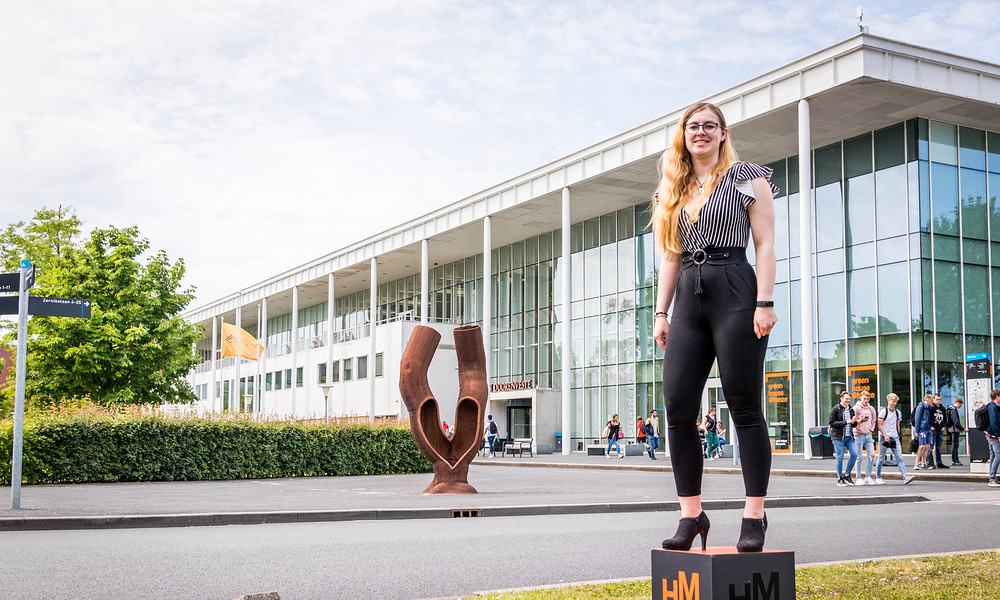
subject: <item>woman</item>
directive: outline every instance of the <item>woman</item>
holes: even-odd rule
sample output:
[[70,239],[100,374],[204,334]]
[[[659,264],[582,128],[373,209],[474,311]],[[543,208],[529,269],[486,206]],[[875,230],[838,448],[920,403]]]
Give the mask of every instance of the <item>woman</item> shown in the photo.
[[608,445],[605,456],[610,457],[610,455],[612,444],[614,444],[618,452],[619,458],[624,458],[624,455],[621,450],[619,439],[619,433],[621,430],[621,425],[618,419],[618,413],[612,415],[611,420],[606,424],[605,435],[608,440]]
[[[775,272],[773,187],[768,181],[772,170],[754,164],[737,162],[722,112],[710,103],[698,103],[687,109],[660,164],[661,178],[652,202],[654,238],[662,252],[653,330],[653,335],[665,355],[663,371],[665,404],[675,481],[682,514],[675,536],[663,541],[663,548],[687,550],[699,533],[704,549],[710,522],[701,507],[702,460],[696,422],[702,392],[714,360],[718,362],[723,391],[739,436],[746,500],[737,550],[744,552],[762,551],[767,522],[764,510],[771,461],[770,444],[760,404],[764,356],[769,333],[777,320],[772,301]],[[751,233],[755,245],[756,273],[746,260],[745,248]],[[673,318],[667,318],[673,300]]]
[[710,460],[714,460],[714,452],[718,445],[718,440],[717,429],[718,423],[715,417],[716,413],[716,408],[711,406],[699,426],[705,434],[706,442],[706,454]]

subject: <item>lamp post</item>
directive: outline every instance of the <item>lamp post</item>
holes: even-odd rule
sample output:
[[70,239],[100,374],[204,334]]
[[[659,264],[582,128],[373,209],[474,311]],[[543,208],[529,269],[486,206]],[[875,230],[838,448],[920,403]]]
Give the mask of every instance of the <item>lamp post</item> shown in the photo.
[[321,389],[324,397],[324,418],[328,423],[329,417],[329,396],[334,384],[327,383],[323,384],[318,384]]

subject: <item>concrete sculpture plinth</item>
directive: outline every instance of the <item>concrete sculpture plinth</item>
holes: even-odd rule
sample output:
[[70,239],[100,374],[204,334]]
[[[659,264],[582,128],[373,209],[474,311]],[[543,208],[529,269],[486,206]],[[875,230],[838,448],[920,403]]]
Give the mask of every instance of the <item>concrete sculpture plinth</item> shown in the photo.
[[458,358],[459,396],[454,423],[454,434],[450,440],[442,430],[438,404],[427,382],[427,371],[442,336],[430,327],[416,326],[403,353],[400,365],[400,392],[410,415],[411,431],[418,448],[433,465],[435,477],[423,493],[478,493],[468,482],[469,465],[478,452],[483,436],[483,425],[488,397],[486,359],[480,326],[467,326],[454,329],[455,346]]

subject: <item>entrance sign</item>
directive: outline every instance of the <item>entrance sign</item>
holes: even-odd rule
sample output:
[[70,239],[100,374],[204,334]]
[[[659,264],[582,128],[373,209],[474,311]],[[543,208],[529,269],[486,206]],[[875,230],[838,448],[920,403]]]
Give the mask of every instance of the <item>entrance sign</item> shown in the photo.
[[533,388],[533,384],[532,380],[528,380],[524,381],[509,382],[497,383],[490,384],[490,392],[501,392],[514,391],[529,390]]
[[879,398],[877,390],[877,365],[869,365],[865,366],[856,366],[848,368],[848,376],[849,390],[854,401],[859,401],[861,396],[861,392],[866,391],[870,392],[872,399],[871,404],[876,407],[879,403]]
[[765,374],[765,383],[767,403],[766,408],[766,417],[773,453],[791,453],[790,438],[790,372],[785,372]]

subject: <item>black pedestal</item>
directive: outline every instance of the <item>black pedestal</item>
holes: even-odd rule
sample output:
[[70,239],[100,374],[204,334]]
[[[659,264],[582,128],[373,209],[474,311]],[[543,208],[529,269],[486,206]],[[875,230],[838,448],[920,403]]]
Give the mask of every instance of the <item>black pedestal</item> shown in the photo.
[[652,598],[657,600],[790,600],[795,598],[794,551],[766,550],[760,553],[738,553],[735,547],[709,547],[704,553],[699,550],[685,551],[652,549]]

